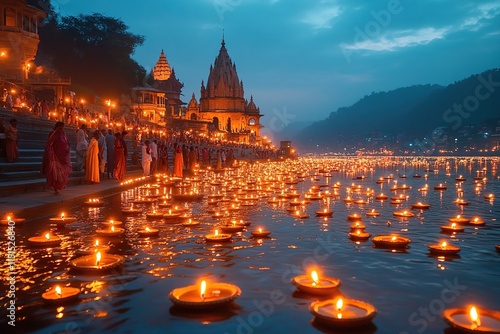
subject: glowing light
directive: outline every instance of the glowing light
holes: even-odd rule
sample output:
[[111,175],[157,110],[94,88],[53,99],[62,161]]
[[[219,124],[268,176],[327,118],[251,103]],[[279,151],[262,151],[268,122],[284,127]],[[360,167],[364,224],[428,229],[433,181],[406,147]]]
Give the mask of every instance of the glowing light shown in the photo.
[[206,282],[204,279],[201,283],[200,290],[200,295],[202,299],[205,299],[206,286]]
[[478,327],[481,326],[481,321],[480,321],[478,313],[475,307],[476,306],[472,306],[469,313],[471,319],[474,325]]
[[101,258],[101,253],[99,252],[97,252],[96,257],[96,266],[99,266]]
[[317,272],[313,270],[311,273],[311,277],[313,281],[313,286],[316,286],[318,284],[319,278]]
[[58,286],[55,287],[56,294],[60,297],[62,296],[62,291],[60,287]]

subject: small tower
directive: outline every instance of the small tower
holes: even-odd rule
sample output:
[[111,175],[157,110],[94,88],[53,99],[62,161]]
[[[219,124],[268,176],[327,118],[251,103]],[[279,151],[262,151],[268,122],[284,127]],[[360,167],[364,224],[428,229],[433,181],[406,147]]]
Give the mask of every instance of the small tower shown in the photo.
[[154,80],[163,81],[168,80],[170,77],[172,71],[163,50],[162,50],[159,58],[153,70],[153,76]]

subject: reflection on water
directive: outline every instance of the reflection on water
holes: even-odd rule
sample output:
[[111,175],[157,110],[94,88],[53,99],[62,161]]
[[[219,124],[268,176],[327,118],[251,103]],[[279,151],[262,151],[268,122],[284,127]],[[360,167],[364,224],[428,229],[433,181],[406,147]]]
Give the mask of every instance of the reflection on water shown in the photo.
[[[318,297],[297,292],[289,280],[316,265],[326,275],[342,279],[338,294],[372,303],[379,311],[371,326],[357,330],[352,333],[421,333],[443,333],[447,327],[439,315],[444,308],[461,307],[472,303],[500,311],[499,256],[493,245],[500,244],[499,215],[500,182],[497,175],[498,161],[474,158],[427,160],[384,158],[362,160],[352,159],[300,160],[296,162],[254,164],[223,173],[202,172],[191,183],[157,182],[158,186],[137,187],[105,199],[102,207],[83,207],[70,214],[79,218],[75,222],[59,228],[43,219],[16,227],[16,329],[25,332],[44,333],[139,332],[148,327],[148,332],[191,333],[224,333],[315,332],[340,333],[312,320],[307,306]],[[202,278],[239,285],[243,295],[226,309],[207,312],[193,312],[173,307],[167,296],[172,289],[192,284]],[[126,260],[124,266],[104,275],[85,275],[71,271],[69,262],[80,255],[80,250],[95,243],[97,229],[108,228],[101,223],[110,219],[122,221],[125,233],[119,237],[107,238],[99,237],[100,243],[110,245],[110,253],[123,255]],[[367,232],[376,235],[395,233],[413,239],[408,248],[400,250],[374,248],[371,241],[352,241],[348,237],[350,223],[346,216],[359,213]],[[81,288],[80,299],[74,303],[46,306],[40,295],[57,284]],[[217,224],[230,224],[234,219],[252,222],[243,232],[235,233],[229,243],[206,243],[205,234],[213,233]],[[175,206],[188,212],[200,225],[187,227],[170,220],[146,218],[146,213],[174,210]],[[439,227],[457,215],[483,218],[485,226],[466,225],[464,233],[443,234]],[[62,237],[61,246],[52,248],[30,248],[26,239],[47,231]],[[298,193],[303,201],[305,194],[311,195],[304,209],[311,216],[307,219],[298,219],[286,210],[289,202]],[[462,247],[458,256],[430,256],[427,246],[441,241]],[[187,202],[171,201],[176,194],[190,195],[205,194],[204,199]],[[146,226],[161,230],[158,237],[143,238],[136,232]],[[7,238],[4,234],[1,257],[3,276],[7,277]],[[9,302],[7,278],[2,281],[1,305],[5,311]],[[254,238],[249,232],[259,227],[271,230],[269,238]],[[139,215],[123,215],[120,209],[132,206],[143,210]],[[326,208],[334,212],[331,218],[315,217],[315,212]],[[394,218],[394,211],[410,210],[415,217]],[[410,209],[410,205],[419,202],[431,204],[428,210]],[[390,198],[382,201],[374,199],[381,192]],[[370,217],[364,215],[374,209],[381,215]],[[456,198],[463,198],[469,205],[457,205]],[[433,190],[439,183],[447,186],[447,190]],[[460,175],[467,179],[461,182],[454,180]],[[485,200],[492,193],[497,199]],[[217,211],[223,218],[212,218]],[[345,197],[354,199],[346,204]],[[343,185],[332,187],[337,181]],[[1,325],[7,322],[3,315]]]

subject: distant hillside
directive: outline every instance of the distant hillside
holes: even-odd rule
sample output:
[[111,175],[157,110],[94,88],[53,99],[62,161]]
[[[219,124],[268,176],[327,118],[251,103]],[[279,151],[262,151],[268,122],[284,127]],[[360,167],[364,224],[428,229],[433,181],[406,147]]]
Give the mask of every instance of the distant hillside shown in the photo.
[[478,124],[487,120],[497,118],[500,113],[500,69],[494,69],[467,78],[444,87],[437,85],[421,85],[402,88],[387,92],[373,93],[363,98],[351,106],[341,108],[331,113],[327,119],[316,122],[299,132],[293,139],[302,149],[310,150],[317,145],[335,147],[335,143],[355,142],[375,134],[389,136],[403,136],[409,138],[423,136],[438,127],[447,127],[455,130],[466,125]]

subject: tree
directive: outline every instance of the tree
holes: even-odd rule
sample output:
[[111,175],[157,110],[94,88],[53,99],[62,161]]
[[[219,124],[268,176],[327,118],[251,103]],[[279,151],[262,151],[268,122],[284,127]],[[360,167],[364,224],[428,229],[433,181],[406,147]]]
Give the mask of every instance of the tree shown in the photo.
[[45,54],[46,59],[50,59],[55,69],[59,71],[62,77],[72,77],[72,83],[91,94],[103,96],[118,96],[123,93],[129,93],[131,87],[142,81],[146,73],[144,68],[131,58],[136,47],[142,45],[145,37],[128,32],[128,26],[118,19],[95,13],[91,15],[66,16],[59,19],[57,15],[49,16],[50,20],[40,28],[40,52]]

